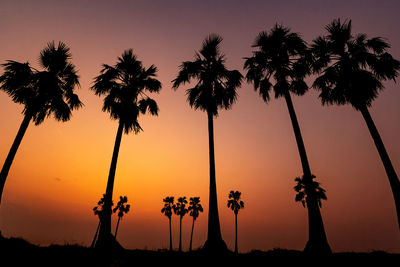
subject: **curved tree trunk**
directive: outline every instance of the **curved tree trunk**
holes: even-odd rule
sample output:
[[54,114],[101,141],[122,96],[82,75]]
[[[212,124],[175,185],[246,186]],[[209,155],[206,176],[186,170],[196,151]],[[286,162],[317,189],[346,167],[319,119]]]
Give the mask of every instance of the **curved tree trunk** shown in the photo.
[[214,144],[213,114],[209,111],[207,111],[208,121],[209,145],[209,157],[210,175],[209,198],[209,203],[208,226],[208,231],[207,240],[204,245],[204,249],[214,252],[222,251],[227,249],[226,245],[222,238],[220,227],[219,217],[218,212],[217,193],[216,184],[215,165]]
[[192,245],[193,235],[194,227],[195,219],[193,218],[192,226],[191,231],[190,242],[189,251],[192,251]]
[[2,195],[6,180],[11,166],[19,146],[33,116],[27,113],[24,117],[13,143],[7,156],[1,171],[0,174],[0,205],[1,203]]
[[104,203],[103,209],[102,214],[103,212],[102,220],[100,228],[99,237],[95,247],[101,247],[109,248],[115,244],[115,239],[111,232],[111,224],[112,206],[112,202],[113,188],[116,168],[119,150],[123,132],[123,125],[120,121],[118,128],[114,147],[107,185]]
[[359,109],[362,114],[364,118],[372,138],[373,138],[374,142],[379,154],[385,169],[390,184],[394,199],[399,227],[400,230],[400,182],[398,177],[392,164],[379,133],[368,110],[366,106]]
[[121,217],[118,218],[118,219],[116,228],[114,237],[115,237],[116,240],[118,230]]
[[[306,201],[307,202],[309,230],[309,238],[304,251],[312,253],[317,253],[330,254],[331,250],[327,240],[323,222],[318,203],[317,199],[313,193],[314,192],[308,192],[308,195]],[[290,94],[287,90],[285,93],[285,97],[294,132],[298,148],[302,166],[304,175],[304,182],[306,187],[311,184],[312,180],[312,175],[309,164],[305,148],[300,129]]]
[[170,241],[170,251],[174,250],[173,249],[172,242],[172,231],[171,222],[171,218],[169,218],[169,227]]
[[97,239],[98,234],[101,222],[100,219],[95,233],[95,234],[92,242],[90,247],[93,248]]
[[237,235],[238,234],[237,227],[237,213],[235,213],[235,251],[236,255],[238,252],[238,248]]

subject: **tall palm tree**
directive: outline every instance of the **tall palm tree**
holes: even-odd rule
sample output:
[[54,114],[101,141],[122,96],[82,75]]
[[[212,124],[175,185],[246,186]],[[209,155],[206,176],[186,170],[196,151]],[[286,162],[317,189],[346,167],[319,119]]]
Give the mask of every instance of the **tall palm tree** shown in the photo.
[[200,203],[200,197],[191,197],[190,200],[188,210],[190,216],[193,217],[193,221],[192,224],[190,242],[189,251],[192,251],[192,242],[193,238],[194,226],[196,220],[201,212],[203,212],[203,209],[201,204]]
[[175,206],[174,201],[174,197],[170,196],[172,197],[167,197],[163,199],[164,205],[161,211],[169,220],[169,226],[170,244],[170,251],[174,250],[173,249],[172,244],[172,234],[171,219],[173,211]]
[[103,219],[101,224],[98,242],[95,245],[99,247],[111,245],[116,241],[111,233],[111,205],[116,167],[121,140],[123,132],[127,134],[133,131],[137,135],[142,129],[138,121],[139,114],[144,114],[148,111],[152,115],[158,115],[158,107],[156,101],[149,97],[145,92],[153,92],[158,93],[161,88],[161,84],[156,78],[157,68],[153,65],[146,69],[133,53],[132,48],[123,52],[122,56],[118,58],[118,62],[113,66],[104,64],[100,74],[94,80],[94,84],[91,88],[97,96],[105,95],[103,108],[102,110],[110,113],[111,119],[118,120],[118,127],[106,189]]
[[[245,60],[244,68],[248,71],[246,77],[248,82],[253,82],[255,91],[257,89],[264,102],[269,103],[271,90],[272,88],[275,94],[275,98],[284,97],[287,105],[293,128],[297,144],[304,175],[304,181],[305,185],[310,187],[310,192],[307,197],[307,201],[309,228],[309,238],[304,251],[320,253],[332,253],[327,240],[322,218],[314,192],[311,191],[313,181],[312,175],[299,125],[291,97],[291,93],[297,95],[304,95],[309,88],[303,79],[310,73],[309,63],[310,57],[307,46],[299,34],[291,32],[289,28],[276,24],[270,32],[260,32],[253,45],[257,50],[253,51],[253,56]],[[274,80],[275,84],[271,84]]]
[[227,207],[230,208],[231,208],[235,215],[235,253],[238,253],[237,233],[237,216],[240,209],[244,208],[244,203],[241,199],[241,192],[231,190],[228,197]]
[[228,70],[225,65],[225,57],[220,50],[221,37],[217,35],[211,34],[205,39],[199,52],[195,54],[194,61],[186,61],[181,64],[179,73],[176,79],[173,80],[173,89],[176,89],[183,84],[188,83],[192,80],[196,81],[194,87],[186,90],[187,98],[190,106],[196,110],[199,109],[207,113],[208,121],[209,147],[210,183],[209,192],[208,236],[204,248],[213,251],[226,250],[226,245],[222,238],[219,219],[217,197],[215,167],[213,118],[217,116],[219,108],[230,109],[232,105],[237,99],[237,94],[236,90],[240,87],[242,79],[240,72],[236,70]]
[[379,133],[369,112],[368,108],[372,105],[372,101],[378,96],[380,91],[384,89],[382,81],[389,80],[395,80],[399,73],[400,66],[400,62],[392,57],[387,51],[391,46],[381,37],[368,38],[366,34],[361,34],[353,35],[351,21],[341,23],[340,19],[335,19],[325,28],[329,33],[325,36],[320,36],[313,41],[312,48],[314,57],[313,68],[316,73],[320,74],[313,83],[313,87],[320,91],[320,98],[323,104],[335,104],[339,105],[350,104],[355,110],[360,111],[366,123],[377,149],[385,169],[392,191],[395,202],[399,227],[400,229],[400,182]]
[[173,209],[175,214],[179,216],[180,222],[179,242],[179,252],[182,252],[182,220],[185,215],[188,211],[188,210],[186,207],[187,202],[186,197],[181,197],[179,198],[178,198],[177,202]]
[[122,197],[121,195],[120,198],[120,199],[116,206],[113,210],[113,213],[116,213],[118,210],[118,219],[116,228],[114,236],[116,239],[119,226],[120,221],[124,215],[125,214],[129,212],[130,208],[130,204],[126,204],[128,200],[127,201],[127,196]]
[[79,85],[79,77],[74,65],[71,62],[71,55],[70,50],[64,43],[60,42],[56,46],[54,42],[50,42],[40,53],[39,62],[43,70],[38,70],[30,66],[30,63],[22,63],[10,60],[3,64],[5,71],[0,77],[0,89],[7,93],[12,99],[16,103],[24,105],[23,113],[24,117],[16,136],[5,161],[0,173],[0,204],[5,183],[14,158],[24,135],[31,121],[36,125],[40,124],[48,117],[52,115],[58,121],[66,122],[71,118],[72,110],[79,108],[82,104],[78,97],[74,92]]

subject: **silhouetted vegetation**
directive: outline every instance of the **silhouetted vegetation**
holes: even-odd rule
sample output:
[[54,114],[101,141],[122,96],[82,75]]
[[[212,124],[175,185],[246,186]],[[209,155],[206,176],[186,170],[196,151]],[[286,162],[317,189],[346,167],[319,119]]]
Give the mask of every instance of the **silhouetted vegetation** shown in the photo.
[[[299,34],[291,32],[289,28],[277,24],[268,32],[262,31],[257,37],[253,45],[256,49],[253,53],[252,57],[246,59],[244,67],[247,71],[246,80],[254,84],[254,89],[258,91],[263,100],[267,103],[269,102],[271,90],[275,92],[275,98],[284,97],[287,105],[296,140],[303,170],[303,181],[306,187],[312,186],[312,175],[299,125],[291,97],[291,93],[297,95],[303,95],[308,91],[308,86],[304,80],[311,72],[310,67],[311,55],[305,42]],[[309,239],[306,245],[305,250],[312,253],[332,253],[327,240],[321,214],[317,202],[317,198],[311,192],[306,199],[309,216]],[[271,84],[273,80],[276,84]]]
[[200,203],[200,197],[191,197],[190,200],[188,208],[189,215],[193,218],[191,232],[190,240],[189,251],[192,251],[192,245],[194,228],[195,222],[198,217],[203,210],[202,206]]
[[172,230],[171,221],[173,212],[175,208],[174,199],[175,198],[171,196],[163,199],[164,205],[161,211],[169,220],[169,225],[170,243],[170,251],[174,250],[173,249],[172,242]]
[[[320,200],[327,200],[326,193],[325,195],[325,190],[322,188],[318,182],[314,181],[308,186],[304,183],[304,175],[302,178],[298,177],[295,178],[295,182],[297,182],[296,187],[295,185],[294,189],[297,193],[295,197],[295,201],[297,202],[301,202],[304,208],[305,206],[306,208],[306,203],[308,203],[307,198],[309,194],[313,194],[316,198],[318,202],[319,207],[321,208],[322,206],[322,201]],[[312,175],[312,179],[316,178],[314,177],[316,176]]]
[[118,214],[118,219],[114,236],[115,238],[117,237],[117,233],[119,226],[120,221],[124,215],[125,214],[129,212],[130,208],[130,204],[126,204],[128,200],[127,197],[127,196],[122,197],[121,195],[120,198],[120,199],[116,206],[113,210],[113,213],[116,213],[118,210],[117,216]]
[[104,247],[108,247],[115,243],[115,239],[111,232],[111,206],[115,174],[119,150],[123,131],[127,134],[133,131],[136,134],[143,130],[138,121],[139,115],[148,112],[152,115],[158,115],[158,106],[155,100],[146,95],[146,91],[152,93],[158,93],[161,89],[161,83],[155,78],[157,73],[157,68],[153,65],[146,69],[133,53],[132,48],[123,52],[122,56],[118,58],[118,62],[113,66],[104,64],[100,75],[95,78],[94,85],[90,88],[99,96],[105,95],[103,108],[102,110],[110,113],[111,119],[118,120],[119,123],[114,148],[106,189],[102,218],[98,240],[95,246]]
[[180,227],[179,232],[179,246],[178,251],[181,252],[182,252],[182,220],[188,211],[188,210],[186,207],[187,202],[186,197],[179,197],[177,201],[173,208],[174,213],[179,216],[179,223]]
[[384,89],[382,82],[388,80],[395,80],[399,73],[400,67],[400,62],[392,57],[387,51],[391,46],[381,37],[368,38],[366,34],[361,34],[353,35],[351,21],[342,23],[339,18],[329,24],[326,29],[329,33],[325,36],[320,36],[313,41],[312,50],[315,59],[313,63],[313,71],[321,75],[313,82],[313,87],[319,90],[322,104],[335,104],[340,105],[349,104],[356,110],[361,112],[376,146],[389,180],[395,202],[399,227],[400,230],[400,182],[378,131],[370,114],[368,109],[372,104],[373,100],[378,96],[380,91]]
[[228,196],[227,208],[231,208],[235,215],[235,247],[234,252],[237,253],[238,253],[237,230],[237,216],[240,209],[244,208],[244,203],[241,199],[241,192],[231,190]]
[[[93,210],[95,216],[98,216],[99,220],[98,224],[93,240],[91,244],[91,247],[94,247],[95,243],[96,242],[98,237],[98,233],[99,231],[102,219],[101,218],[103,210],[105,196],[103,193],[103,197],[98,201],[97,206],[94,207]],[[110,205],[113,206],[113,203]]]
[[74,65],[71,62],[71,55],[70,50],[64,43],[60,42],[56,46],[54,42],[50,42],[45,49],[40,52],[39,63],[43,70],[41,71],[31,67],[29,63],[21,63],[16,61],[8,60],[3,66],[5,71],[0,77],[0,89],[8,94],[12,99],[16,103],[24,105],[23,113],[24,117],[16,136],[5,161],[0,173],[0,204],[4,187],[10,168],[23,137],[31,121],[38,125],[42,123],[46,118],[52,115],[58,121],[66,122],[71,118],[72,110],[79,108],[82,104],[78,97],[74,92],[79,85],[79,77]]
[[240,87],[242,79],[240,72],[236,70],[228,70],[225,65],[225,57],[220,50],[221,37],[217,35],[210,35],[205,39],[199,52],[195,54],[195,61],[184,61],[180,66],[180,70],[177,77],[173,82],[173,89],[177,89],[180,86],[195,80],[196,83],[194,87],[186,90],[187,99],[191,107],[196,110],[199,109],[207,113],[208,120],[210,176],[209,199],[208,232],[207,239],[204,248],[213,251],[221,251],[226,250],[226,245],[222,238],[219,219],[217,197],[215,167],[214,142],[214,135],[213,120],[214,116],[218,116],[219,108],[230,109],[232,105],[237,99],[237,94],[236,90]]

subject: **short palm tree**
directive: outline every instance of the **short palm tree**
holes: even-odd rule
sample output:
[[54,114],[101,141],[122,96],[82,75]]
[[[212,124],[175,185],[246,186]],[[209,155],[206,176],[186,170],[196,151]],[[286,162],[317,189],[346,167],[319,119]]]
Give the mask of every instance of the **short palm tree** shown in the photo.
[[329,34],[317,38],[313,41],[312,48],[313,54],[315,59],[313,63],[314,71],[320,75],[313,83],[313,87],[320,91],[320,98],[323,104],[335,104],[339,105],[350,104],[355,110],[360,111],[366,123],[377,149],[385,169],[391,187],[395,202],[399,227],[400,230],[400,182],[378,131],[370,114],[368,109],[372,104],[373,100],[378,97],[380,91],[384,89],[382,81],[389,80],[395,80],[399,73],[400,67],[400,62],[392,57],[387,51],[390,46],[383,38],[378,37],[368,38],[366,34],[352,35],[351,21],[341,23],[340,19],[336,19],[329,24],[326,28]]
[[[253,46],[256,48],[252,57],[246,58],[244,67],[247,71],[246,77],[248,82],[253,82],[255,91],[257,90],[264,101],[268,103],[270,99],[270,94],[273,89],[276,98],[283,97],[286,102],[291,120],[297,144],[304,175],[304,182],[306,186],[312,187],[312,175],[299,125],[291,97],[291,93],[297,95],[302,95],[307,92],[308,87],[304,80],[310,72],[309,62],[311,57],[306,44],[301,37],[296,33],[291,32],[290,29],[280,25],[275,25],[270,32],[261,32],[257,37]],[[319,253],[332,253],[327,240],[322,218],[316,197],[310,192],[307,199],[308,203],[309,234],[309,238],[304,251]]]
[[126,204],[128,200],[127,201],[127,196],[122,197],[121,195],[120,198],[120,199],[116,206],[113,210],[113,213],[116,213],[118,210],[118,219],[114,236],[116,239],[119,226],[120,221],[124,215],[125,214],[129,212],[130,208],[130,204]]
[[[302,178],[298,177],[295,178],[295,182],[297,182],[296,187],[295,185],[294,189],[297,193],[295,199],[296,202],[301,202],[304,208],[305,207],[306,207],[307,202],[306,200],[309,193],[309,188],[313,192],[315,192],[315,195],[317,199],[319,207],[321,208],[322,206],[322,200],[327,200],[327,198],[325,192],[326,192],[320,185],[320,183],[313,181],[311,187],[307,187],[304,182],[304,175]],[[312,175],[312,179],[316,178]]]
[[178,198],[177,202],[173,209],[175,214],[179,216],[180,220],[180,225],[179,242],[179,252],[182,252],[182,220],[188,211],[187,207],[186,206],[188,202],[187,203],[186,197],[182,197]]
[[244,208],[244,203],[241,199],[241,192],[231,190],[228,197],[227,207],[230,208],[231,208],[235,215],[235,253],[238,253],[237,231],[237,216],[240,209]]
[[95,216],[98,216],[99,220],[98,224],[93,240],[91,244],[91,248],[93,248],[97,239],[99,230],[100,229],[102,212],[103,211],[104,201],[105,196],[103,193],[103,197],[98,201],[97,206],[94,207],[93,210]]
[[240,72],[236,70],[228,70],[225,65],[225,57],[220,50],[221,37],[217,35],[211,34],[205,39],[199,52],[195,54],[194,61],[186,61],[181,64],[177,78],[173,80],[173,89],[177,89],[180,86],[193,80],[197,81],[193,87],[186,90],[187,98],[190,106],[196,110],[199,109],[207,113],[208,121],[209,147],[210,183],[209,192],[208,236],[204,248],[213,251],[226,250],[226,245],[222,238],[219,219],[218,210],[216,182],[215,165],[213,118],[218,116],[218,109],[230,109],[232,105],[237,99],[237,94],[236,90],[240,87],[242,79]]
[[0,89],[7,93],[12,99],[16,103],[24,105],[23,113],[24,117],[17,134],[11,147],[0,173],[0,204],[5,183],[11,166],[19,146],[31,120],[37,125],[41,124],[46,118],[52,115],[58,121],[66,122],[71,118],[72,110],[79,108],[82,104],[78,97],[74,92],[79,85],[79,77],[74,65],[71,62],[71,55],[70,50],[64,43],[60,42],[56,46],[54,42],[50,42],[40,53],[39,62],[43,70],[40,71],[30,66],[30,63],[22,63],[10,60],[3,64],[5,71],[0,77]]
[[169,226],[170,244],[170,251],[174,250],[173,249],[172,242],[172,234],[171,219],[175,205],[174,202],[174,197],[170,196],[172,197],[167,197],[163,199],[164,205],[161,211],[169,220]]
[[161,84],[156,78],[157,68],[153,65],[146,69],[133,53],[132,48],[123,52],[122,56],[118,58],[118,62],[113,66],[104,64],[100,74],[94,80],[94,85],[90,88],[99,96],[105,95],[103,109],[103,111],[109,112],[111,119],[118,120],[118,127],[106,189],[103,219],[100,229],[99,238],[95,246],[110,246],[115,240],[111,232],[111,205],[116,167],[121,140],[123,132],[127,134],[133,131],[137,135],[142,129],[138,121],[139,114],[144,114],[148,111],[152,115],[158,115],[158,107],[156,101],[149,97],[145,92],[153,92],[158,93],[161,88]]
[[203,212],[203,209],[201,204],[200,203],[200,197],[191,197],[190,200],[188,208],[189,215],[193,218],[190,241],[189,251],[192,251],[192,244],[194,228],[195,222],[201,212]]

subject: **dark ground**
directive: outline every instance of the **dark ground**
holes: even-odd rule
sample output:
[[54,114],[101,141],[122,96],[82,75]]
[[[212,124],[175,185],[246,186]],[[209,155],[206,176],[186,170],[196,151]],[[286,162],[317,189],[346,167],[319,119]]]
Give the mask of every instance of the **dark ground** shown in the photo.
[[46,247],[33,245],[22,239],[18,238],[6,238],[0,237],[0,267],[17,266],[204,266],[208,267],[219,266],[241,266],[245,267],[250,266],[358,266],[391,266],[396,267],[400,266],[400,254],[392,254],[384,252],[354,253],[335,253],[328,257],[314,257],[308,256],[300,251],[279,249],[275,249],[270,251],[254,251],[236,255],[231,252],[218,255],[213,255],[200,251],[178,253],[161,250],[157,251],[141,250],[128,250],[116,251],[112,253],[80,246],[78,245],[51,245]]

